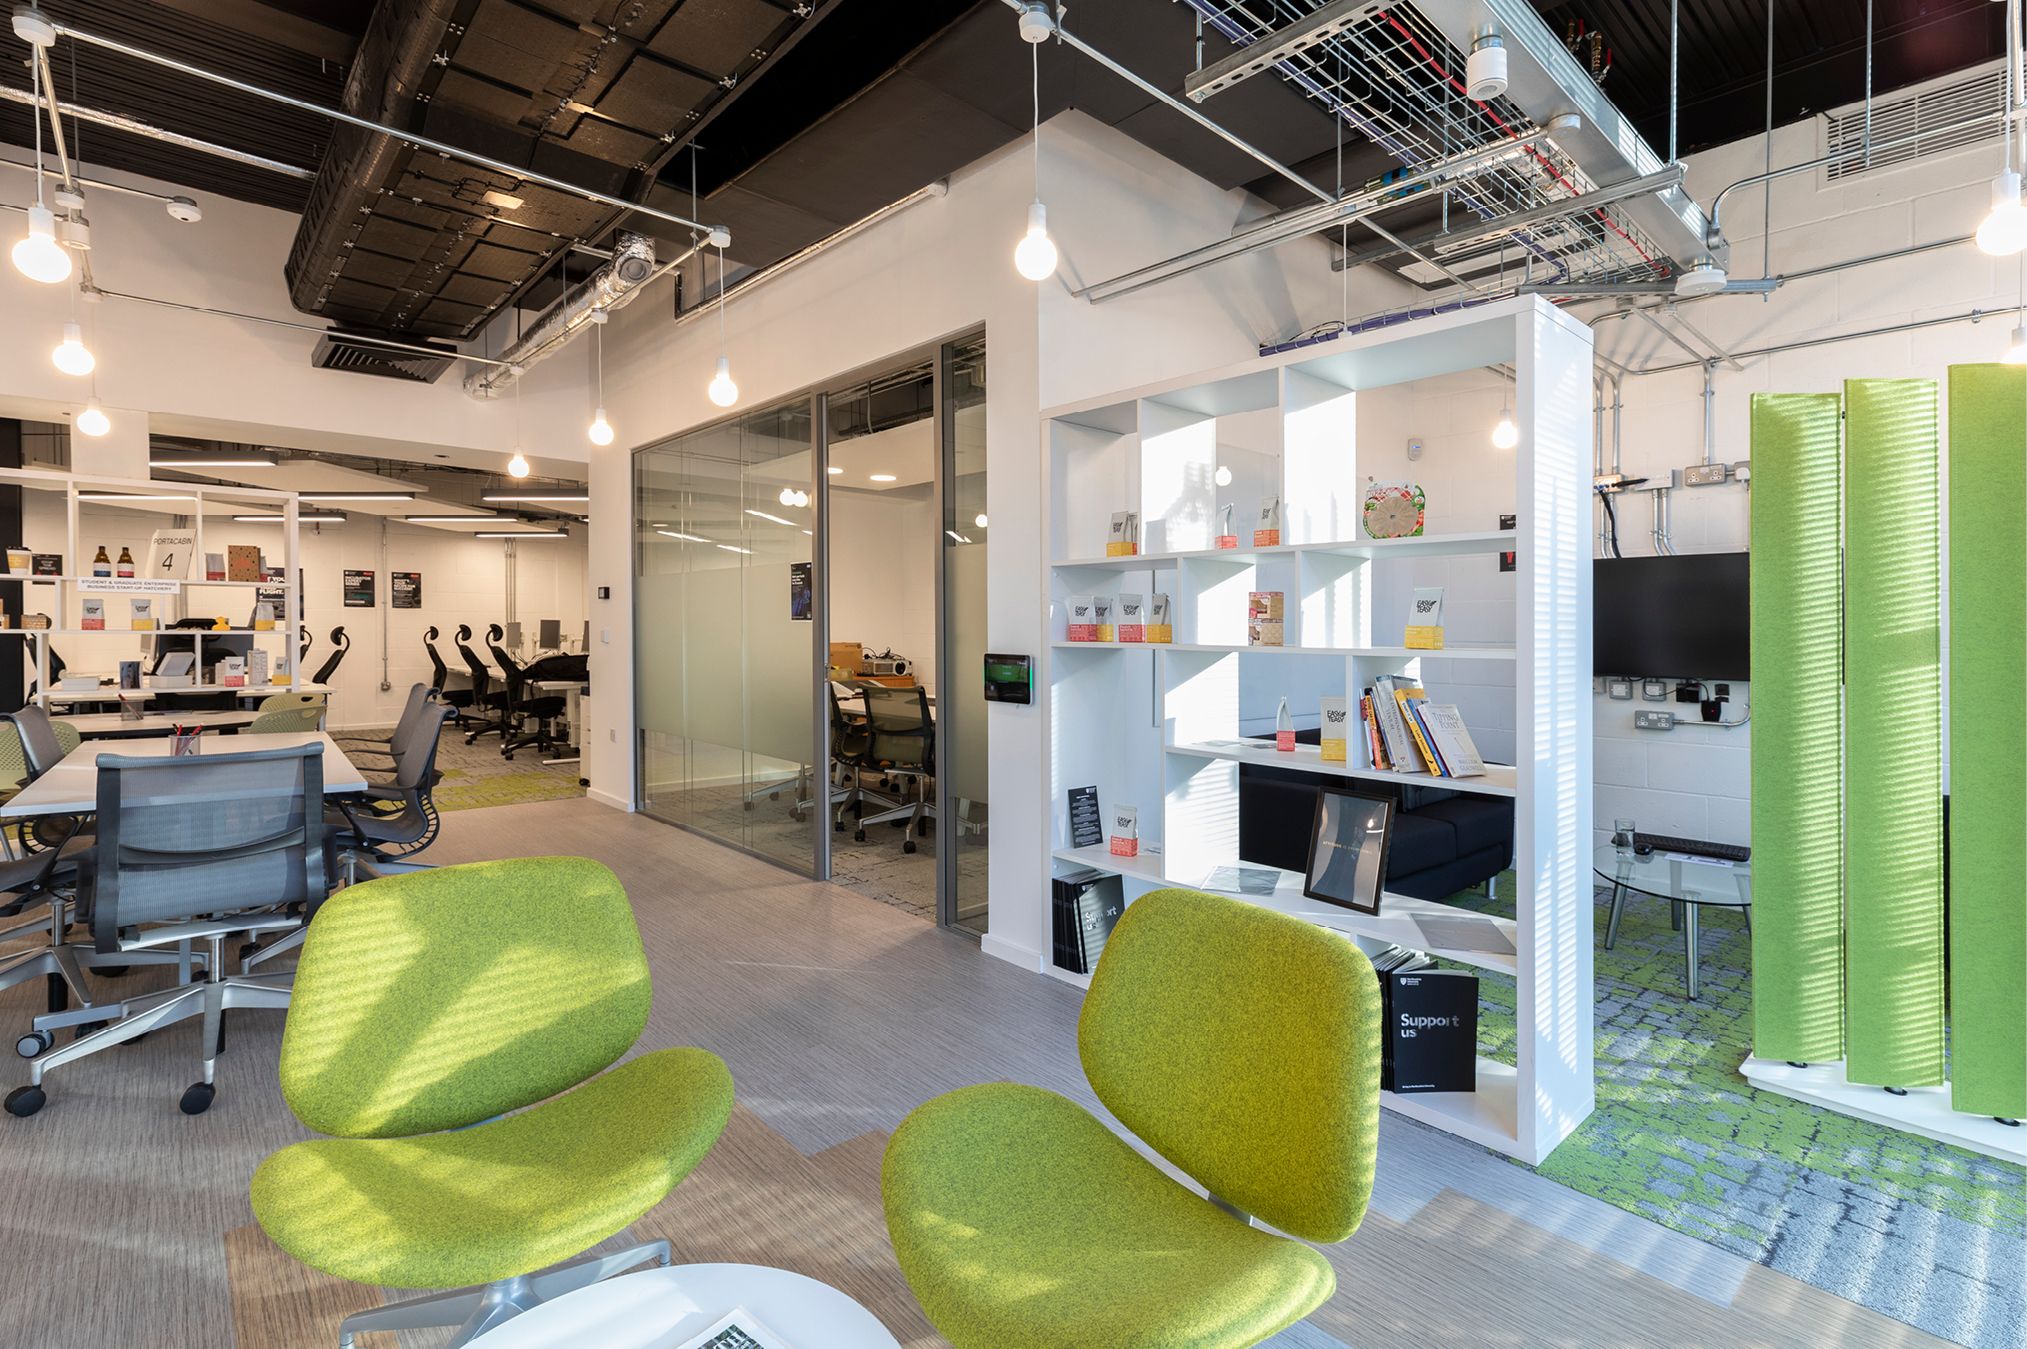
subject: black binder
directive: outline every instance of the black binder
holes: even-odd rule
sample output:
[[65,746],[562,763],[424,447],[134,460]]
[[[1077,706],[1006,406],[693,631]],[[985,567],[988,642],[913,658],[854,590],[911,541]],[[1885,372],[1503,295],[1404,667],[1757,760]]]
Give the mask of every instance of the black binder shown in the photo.
[[1053,879],[1053,955],[1056,966],[1072,972],[1090,974],[1124,907],[1123,884],[1117,874],[1086,867]]
[[1382,1088],[1397,1093],[1476,1091],[1478,984],[1477,976],[1463,971],[1423,969],[1382,975],[1384,1017],[1382,1055]]

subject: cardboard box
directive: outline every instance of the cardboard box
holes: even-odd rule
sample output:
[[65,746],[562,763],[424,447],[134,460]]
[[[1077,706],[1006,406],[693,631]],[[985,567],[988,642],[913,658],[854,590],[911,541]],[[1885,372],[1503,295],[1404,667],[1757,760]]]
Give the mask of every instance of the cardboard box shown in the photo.
[[829,644],[828,664],[831,668],[852,676],[856,676],[861,673],[864,656],[864,650],[862,644],[855,642],[844,642],[834,641]]

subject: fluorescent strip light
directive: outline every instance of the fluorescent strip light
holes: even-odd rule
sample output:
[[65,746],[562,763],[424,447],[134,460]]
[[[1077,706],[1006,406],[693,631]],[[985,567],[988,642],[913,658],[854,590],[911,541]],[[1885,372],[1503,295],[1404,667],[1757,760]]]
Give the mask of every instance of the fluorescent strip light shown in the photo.
[[482,524],[499,522],[507,517],[491,513],[459,515],[406,515],[399,517],[403,522],[414,523],[475,523]]
[[827,466],[826,474],[833,475],[840,475],[845,471],[842,467],[835,465]]
[[897,481],[896,475],[881,473],[869,474],[869,481],[880,483],[891,483]]
[[472,537],[480,539],[500,539],[504,540],[523,539],[561,539],[569,537],[567,532],[562,530],[534,531],[517,532],[503,531],[483,531],[475,532]]
[[175,501],[189,501],[197,499],[195,495],[187,494],[127,493],[104,491],[80,491],[77,496],[81,500],[130,502]]
[[242,455],[212,455],[191,457],[151,457],[148,464],[153,468],[183,469],[196,468],[272,468],[277,466],[277,460],[270,456]]
[[298,500],[313,502],[389,502],[412,501],[417,494],[413,491],[374,491],[342,492],[298,492]]
[[968,537],[962,535],[956,531],[947,529],[946,534],[952,541],[958,544],[968,544],[972,542]]
[[497,503],[590,503],[587,489],[532,489],[524,491],[506,490],[482,492],[481,501],[488,504]]
[[720,543],[715,545],[719,549],[741,555],[751,555],[752,550],[745,548],[727,544]]
[[[343,523],[347,518],[343,513],[299,513],[297,518],[299,523]],[[282,514],[236,514],[230,518],[236,522],[253,523],[285,523],[286,517]]]
[[761,511],[750,509],[745,509],[745,514],[789,527],[797,527],[795,522]]
[[685,541],[701,543],[712,543],[713,541],[703,537],[681,532],[665,529],[658,529],[654,532],[670,538]]

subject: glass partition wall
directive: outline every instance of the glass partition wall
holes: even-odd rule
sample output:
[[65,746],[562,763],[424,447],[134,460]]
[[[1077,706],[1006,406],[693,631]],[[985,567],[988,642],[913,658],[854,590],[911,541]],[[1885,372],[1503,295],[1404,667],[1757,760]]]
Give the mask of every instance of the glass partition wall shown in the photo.
[[[814,392],[675,437],[635,453],[635,630],[639,808],[651,816],[705,834],[812,877],[832,878],[835,842],[841,884],[870,879],[871,893],[946,926],[985,931],[988,830],[986,709],[980,676],[986,644],[985,344],[981,333],[895,358]],[[840,681],[840,716],[867,716],[852,690],[861,678],[922,689],[934,728],[933,772],[858,773],[832,756],[831,661],[843,647],[885,658]],[[854,780],[867,784],[864,839],[849,813],[836,834],[835,803]],[[927,826],[874,825],[871,816],[921,801],[930,815]]]

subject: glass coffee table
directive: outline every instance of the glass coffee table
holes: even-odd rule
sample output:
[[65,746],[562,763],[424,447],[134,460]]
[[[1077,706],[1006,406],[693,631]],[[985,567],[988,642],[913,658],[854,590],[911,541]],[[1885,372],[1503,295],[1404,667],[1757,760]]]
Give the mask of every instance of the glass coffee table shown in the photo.
[[[874,1315],[837,1288],[783,1269],[741,1264],[699,1264],[656,1268],[595,1283],[543,1303],[485,1333],[477,1343],[489,1349],[665,1349],[685,1344],[731,1310],[742,1309],[791,1349],[900,1349],[899,1343]],[[756,1342],[732,1333],[723,1339],[724,1346],[749,1346]]]
[[1626,895],[1635,893],[1671,902],[1671,924],[1684,932],[1686,995],[1693,1000],[1699,996],[1697,948],[1699,908],[1707,905],[1740,910],[1750,931],[1750,864],[1724,862],[1713,859],[1686,859],[1681,855],[1656,852],[1641,857],[1630,848],[1607,843],[1594,849],[1594,869],[1613,889],[1605,948],[1614,948]]

